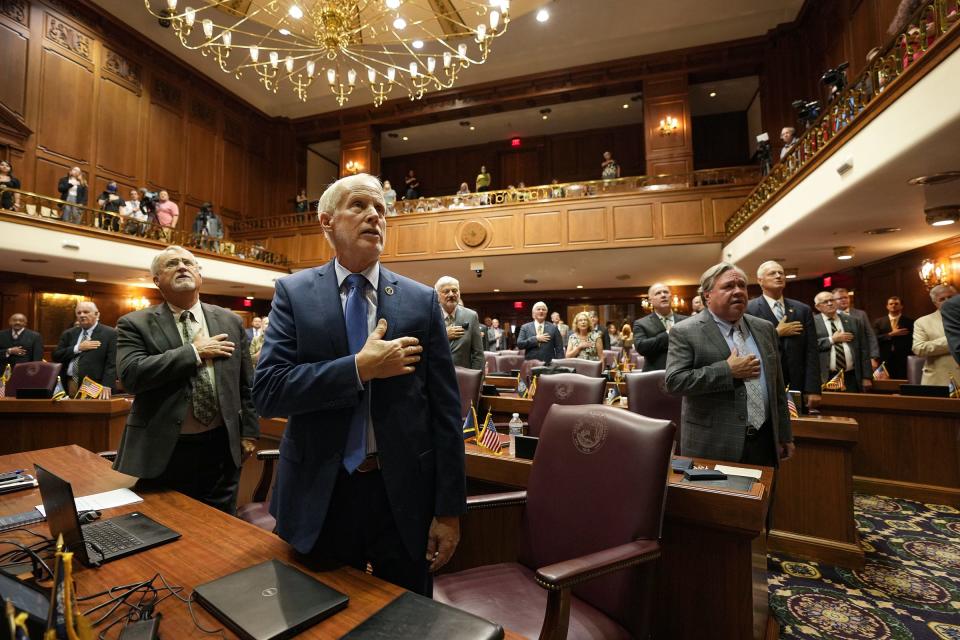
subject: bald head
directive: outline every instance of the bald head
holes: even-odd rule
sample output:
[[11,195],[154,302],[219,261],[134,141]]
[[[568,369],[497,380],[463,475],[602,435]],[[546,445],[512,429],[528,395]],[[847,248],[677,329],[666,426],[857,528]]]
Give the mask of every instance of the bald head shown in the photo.
[[662,283],[654,283],[648,290],[648,298],[654,310],[661,316],[669,316],[671,312],[671,292],[668,286]]
[[10,316],[9,320],[9,324],[11,328],[14,332],[18,332],[25,328],[27,323],[27,319],[25,315],[21,313],[15,313]]

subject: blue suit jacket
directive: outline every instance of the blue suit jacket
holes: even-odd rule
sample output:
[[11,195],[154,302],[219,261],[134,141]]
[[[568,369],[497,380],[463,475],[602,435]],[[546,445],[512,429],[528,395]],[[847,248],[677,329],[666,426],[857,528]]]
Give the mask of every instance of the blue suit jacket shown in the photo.
[[538,359],[548,364],[555,358],[563,358],[565,351],[559,331],[555,325],[548,321],[544,322],[544,332],[551,337],[551,341],[540,343],[537,339],[535,322],[531,321],[522,326],[517,336],[517,347],[525,350],[525,360]]
[[[787,322],[798,321],[803,324],[803,332],[799,335],[778,338],[780,357],[785,381],[792,390],[810,394],[819,394],[821,390],[820,364],[816,329],[811,308],[807,305],[794,299],[784,298],[786,318]],[[762,295],[749,301],[746,312],[751,315],[765,319],[775,326],[779,323],[766,300]]]
[[[280,460],[270,508],[277,521],[278,534],[303,554],[311,550],[320,534],[341,462],[351,416],[360,399],[354,356],[350,354],[333,260],[322,267],[305,270],[278,280],[264,344],[254,377],[253,396],[260,415],[290,418],[280,446]],[[367,382],[371,390],[371,415],[388,498],[405,548],[415,558],[424,556],[431,517],[461,515],[465,510],[465,476],[459,393],[436,291],[392,272],[380,266],[377,318],[387,319],[386,340],[406,336],[417,337],[424,349],[414,373]]]

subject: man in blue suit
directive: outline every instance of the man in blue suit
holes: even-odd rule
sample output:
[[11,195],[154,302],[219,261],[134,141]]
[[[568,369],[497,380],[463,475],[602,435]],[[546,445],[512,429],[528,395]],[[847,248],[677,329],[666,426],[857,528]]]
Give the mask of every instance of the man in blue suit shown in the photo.
[[546,321],[547,313],[547,305],[543,302],[536,302],[532,309],[533,321],[525,324],[521,327],[517,339],[517,347],[525,350],[525,360],[538,359],[548,364],[555,358],[562,358],[564,354],[564,348],[558,328],[553,323]]
[[370,563],[374,575],[426,596],[432,594],[430,575],[450,559],[459,540],[459,516],[465,512],[465,476],[458,387],[436,291],[387,270],[378,263],[385,243],[385,203],[381,183],[372,176],[360,174],[335,181],[320,198],[319,221],[338,258],[322,266],[296,273],[278,281],[262,352],[255,373],[253,396],[260,415],[290,418],[280,446],[280,461],[271,506],[279,535],[310,560],[346,564],[362,570]]

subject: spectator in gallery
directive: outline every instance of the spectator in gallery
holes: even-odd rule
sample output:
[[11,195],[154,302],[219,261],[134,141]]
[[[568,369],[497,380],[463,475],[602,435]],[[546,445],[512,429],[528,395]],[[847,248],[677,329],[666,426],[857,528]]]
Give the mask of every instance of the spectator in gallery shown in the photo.
[[304,213],[308,211],[309,205],[309,200],[306,194],[306,189],[302,187],[296,197],[295,206],[295,212],[300,213]]
[[123,211],[125,206],[125,202],[118,193],[118,184],[114,181],[110,181],[107,185],[105,191],[101,193],[98,199],[97,204],[98,209],[116,215],[111,215],[97,214],[97,226],[101,229],[110,230],[115,232],[120,230],[120,216]]
[[[21,189],[21,182],[13,175],[13,168],[11,163],[6,160],[0,160],[0,188],[15,189]],[[4,192],[0,196],[0,209],[15,210],[19,210],[20,202],[20,193]]]
[[148,224],[156,224],[156,214],[157,194],[148,190],[148,189],[142,187],[138,189],[140,196],[140,203],[141,209],[146,216]]
[[617,348],[623,346],[621,340],[620,333],[615,322],[611,321],[606,324],[606,329],[608,336],[610,348]]
[[616,161],[614,160],[610,151],[605,151],[603,154],[603,160],[601,164],[601,178],[606,180],[611,179],[615,179],[620,177],[620,168]]
[[78,225],[82,219],[82,208],[73,205],[83,205],[87,204],[88,190],[87,183],[80,168],[72,167],[67,175],[59,180],[58,187],[59,199],[72,204],[62,206],[61,219]]
[[165,190],[161,190],[158,195],[158,202],[156,206],[156,220],[161,229],[162,238],[169,243],[172,236],[172,231],[176,227],[179,216],[179,206],[169,198],[169,193]]
[[491,176],[484,165],[482,165],[475,181],[475,188],[478,193],[484,192],[490,190],[491,180]]
[[796,134],[796,128],[788,126],[782,128],[780,136],[783,146],[780,153],[781,162],[790,151],[797,141]]
[[917,11],[922,3],[922,0],[900,0],[896,14],[889,26],[887,32],[891,36],[896,36],[906,28],[912,15]]
[[704,309],[704,306],[701,295],[698,294],[692,299],[691,304],[692,313],[694,314],[698,313]]
[[[251,340],[250,345],[250,352],[252,361],[255,366],[258,362],[265,338],[265,333],[269,323],[269,316],[262,318],[262,319],[259,331]],[[260,318],[256,318],[257,321],[261,320]]]
[[406,191],[404,199],[411,200],[421,198],[420,183],[413,169],[410,169],[405,180]]
[[206,202],[203,206],[207,208],[207,213],[206,234],[209,241],[208,249],[219,253],[220,241],[224,236],[224,226],[222,221],[214,211],[212,204]]
[[131,189],[128,194],[130,199],[126,201],[122,212],[127,218],[127,223],[124,231],[129,234],[143,236],[145,233],[146,223],[148,219],[147,215],[143,210],[139,191],[135,189]]
[[550,195],[551,198],[564,198],[565,194],[563,187],[559,185],[559,181],[554,177],[551,182],[551,186]]
[[206,235],[207,229],[206,224],[209,213],[208,206],[209,203],[204,203],[196,214],[192,228],[192,233],[194,234],[196,243],[199,246],[201,242],[201,238]]
[[589,318],[591,325],[591,330],[594,335],[600,337],[604,349],[610,349],[609,336],[608,332],[600,325],[598,316],[596,311],[589,311]]
[[458,196],[465,196],[470,195],[469,185],[465,182],[462,182],[459,189],[456,194]]
[[599,362],[603,347],[600,337],[591,332],[590,318],[588,312],[580,312],[575,317],[567,341],[567,345],[565,353],[565,358],[577,358]]
[[394,216],[398,215],[396,208],[397,193],[392,187],[389,180],[385,180],[383,183],[385,208],[386,207],[386,216]]

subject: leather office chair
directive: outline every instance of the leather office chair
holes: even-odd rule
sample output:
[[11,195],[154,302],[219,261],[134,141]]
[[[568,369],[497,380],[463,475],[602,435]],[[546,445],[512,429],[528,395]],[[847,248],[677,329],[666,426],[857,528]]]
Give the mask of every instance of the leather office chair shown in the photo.
[[909,384],[921,384],[922,376],[926,358],[912,355],[907,356],[907,379]]
[[460,394],[461,410],[461,420],[465,419],[472,403],[475,408],[479,408],[479,401],[483,378],[483,372],[479,370],[470,369],[457,366],[455,369]]
[[508,373],[514,370],[519,370],[522,368],[524,361],[524,357],[516,354],[502,355],[496,355],[496,371]]
[[561,359],[555,359],[551,362],[551,366],[568,367],[575,369],[576,373],[592,377],[601,377],[604,366],[604,363],[600,361],[592,361],[579,358],[565,358]]
[[269,512],[269,504],[268,499],[274,476],[275,463],[279,458],[279,449],[256,451],[256,459],[263,462],[261,475],[253,494],[251,502],[238,508],[237,517],[262,529],[272,532],[276,526],[276,520]]
[[599,404],[603,402],[606,380],[602,378],[590,377],[576,373],[566,373],[538,377],[537,388],[528,416],[528,426],[527,435],[539,437],[546,415],[553,405],[576,405]]
[[493,372],[497,371],[497,363],[496,358],[498,354],[496,352],[488,351],[484,351],[484,362],[487,372]]
[[605,367],[611,367],[615,365],[617,361],[618,354],[616,350],[610,349],[604,349],[602,361]]
[[660,554],[659,542],[674,429],[668,422],[650,419],[608,406],[553,406],[547,416],[530,473],[527,491],[468,497],[468,510],[524,504],[517,561],[478,567],[434,578],[434,599],[494,621],[526,637],[617,640],[649,637],[649,615],[655,595],[656,561]]
[[665,370],[660,370],[645,372],[632,372],[625,375],[629,411],[651,418],[671,421],[676,426],[676,440],[677,451],[679,455],[682,402],[682,397],[670,395],[665,389]]
[[524,360],[520,368],[520,372],[521,378],[525,381],[529,381],[531,377],[532,368],[544,366],[544,362],[538,359],[531,359],[529,360]]
[[515,350],[501,350],[496,353],[499,355],[523,355],[523,351],[514,349]]
[[642,369],[645,363],[645,358],[634,351],[630,355],[630,362],[634,365],[634,369],[638,371]]

